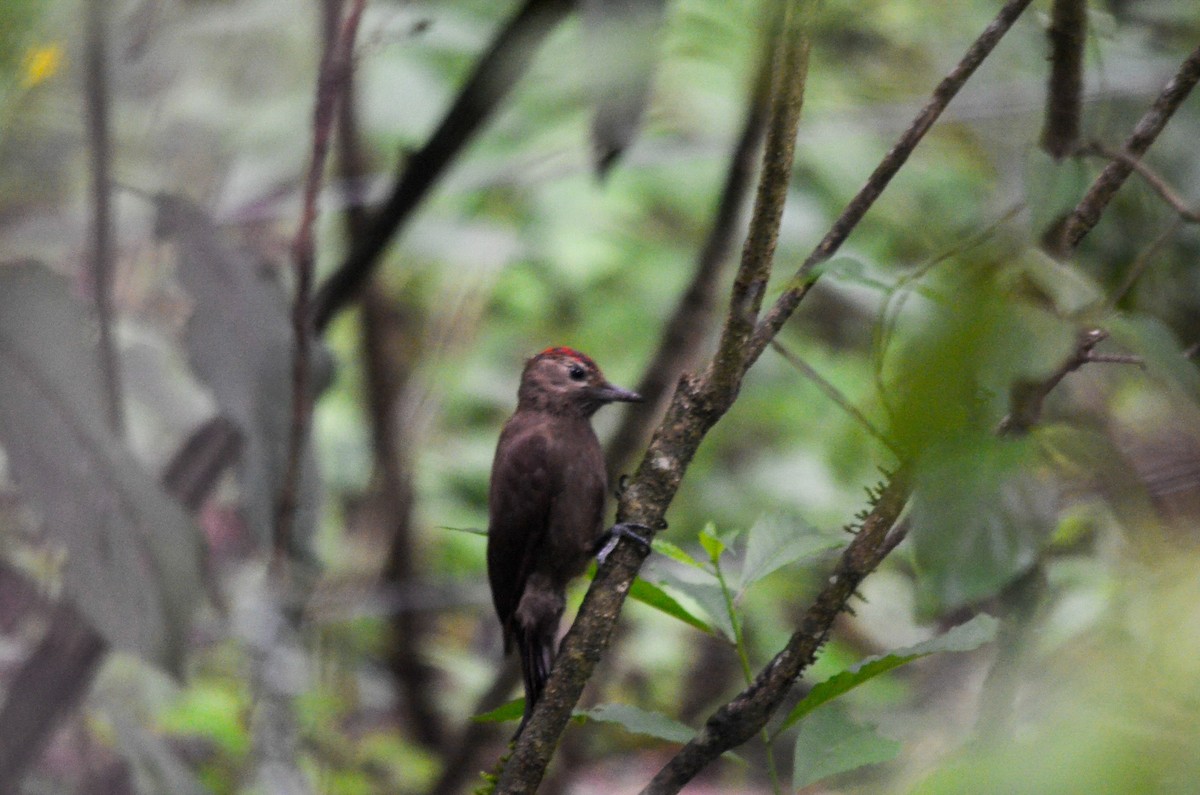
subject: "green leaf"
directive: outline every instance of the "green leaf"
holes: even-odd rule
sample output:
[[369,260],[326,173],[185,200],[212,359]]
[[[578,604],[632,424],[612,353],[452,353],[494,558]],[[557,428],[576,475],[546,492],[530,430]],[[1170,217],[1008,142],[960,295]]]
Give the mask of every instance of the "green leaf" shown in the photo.
[[852,669],[839,673],[816,685],[790,712],[776,732],[781,733],[821,706],[866,682],[882,674],[921,658],[939,652],[961,652],[973,650],[995,638],[999,623],[996,619],[986,614],[981,614],[926,642],[864,660]]
[[689,742],[695,735],[695,730],[661,713],[641,709],[630,705],[618,704],[602,704],[587,710],[574,712],[574,717],[582,717],[590,720],[620,725],[628,732],[682,744]]
[[629,593],[630,598],[638,601],[709,634],[713,634],[713,629],[710,625],[691,613],[673,597],[658,586],[638,577],[634,582]]
[[737,634],[729,614],[725,593],[721,585],[715,579],[705,582],[700,582],[682,579],[669,572],[663,572],[661,575],[672,588],[696,601],[710,618],[710,627],[718,631],[731,642],[736,642]]
[[471,716],[471,720],[478,723],[505,722],[518,720],[524,715],[525,697],[518,697],[492,710]]
[[65,592],[109,643],[179,674],[191,615],[201,597],[200,536],[189,515],[134,458],[109,429],[97,353],[86,341],[94,338],[94,330],[86,321],[89,312],[74,301],[67,280],[36,264],[0,266],[0,435],[11,474],[25,500],[39,510],[47,530],[68,552],[63,578]]
[[489,533],[486,529],[466,527],[457,527],[442,525],[438,525],[437,529],[486,537]]
[[925,610],[948,609],[991,597],[1034,563],[1056,524],[1057,494],[1043,473],[1038,444],[1031,439],[999,439],[990,433],[966,433],[927,448],[917,467],[911,513],[911,539],[918,572],[921,604]]
[[680,547],[668,541],[656,539],[652,543],[652,547],[654,551],[668,558],[703,571],[708,571],[708,567]]
[[715,534],[715,525],[710,523],[699,533],[699,540],[702,547],[707,553],[711,562],[715,566],[719,565],[719,560],[726,548],[726,544]]
[[[276,502],[288,465],[287,455],[292,427],[292,365],[294,337],[288,303],[280,285],[245,252],[227,243],[214,221],[199,207],[182,198],[161,193],[157,198],[156,234],[175,243],[179,262],[177,269],[180,285],[195,305],[182,334],[194,374],[210,389],[221,414],[235,424],[244,439],[238,469],[241,514],[254,537],[264,544],[271,536]],[[318,522],[320,491],[315,458],[310,443],[302,456],[295,525],[296,552],[305,552]],[[332,357],[320,339],[311,340],[310,395],[318,395],[332,376]]]
[[748,534],[745,557],[742,565],[739,590],[744,590],[752,584],[785,566],[814,558],[820,554],[841,544],[840,539],[820,534],[817,530],[797,519],[780,515],[769,515],[761,518],[752,526]]
[[793,780],[793,789],[800,789],[822,779],[867,765],[881,763],[896,758],[901,748],[900,743],[877,734],[874,728],[854,723],[834,705],[811,716],[801,727],[795,742]]

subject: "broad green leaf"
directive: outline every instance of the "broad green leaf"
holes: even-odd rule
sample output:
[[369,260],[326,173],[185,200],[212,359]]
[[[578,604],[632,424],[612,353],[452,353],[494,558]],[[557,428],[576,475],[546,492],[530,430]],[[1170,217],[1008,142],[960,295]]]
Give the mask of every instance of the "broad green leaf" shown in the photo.
[[708,571],[708,567],[680,547],[668,541],[656,539],[652,543],[652,547],[654,551],[668,558],[703,571]]
[[695,736],[695,730],[661,713],[644,710],[630,705],[618,704],[602,704],[587,710],[576,711],[573,716],[601,722],[617,724],[630,733],[653,737],[680,744],[687,743]]
[[920,598],[924,609],[950,609],[994,595],[1034,563],[1056,524],[1057,497],[1053,485],[1040,471],[1043,467],[1037,444],[1032,439],[1000,439],[991,434],[979,432],[931,446],[922,457],[916,469],[910,536],[919,573]]
[[492,710],[471,716],[471,721],[484,723],[493,722],[504,722],[518,720],[523,716],[525,701],[524,697],[518,697]]
[[725,593],[715,577],[703,582],[684,579],[670,572],[662,571],[660,575],[671,588],[695,600],[710,618],[710,629],[715,629],[731,642],[736,642],[736,631],[729,616]]
[[[237,426],[244,441],[239,463],[242,515],[255,538],[264,543],[271,536],[275,505],[284,476],[292,424],[292,364],[294,340],[288,304],[280,286],[245,253],[228,244],[214,222],[199,207],[184,199],[164,194],[157,197],[156,234],[177,244],[178,280],[195,305],[182,335],[193,371],[212,393],[222,414]],[[320,495],[316,466],[310,445],[303,454],[295,525],[297,546],[305,548],[315,531]],[[331,376],[331,355],[319,340],[312,340],[310,394],[319,394]]]
[[980,614],[972,619],[926,642],[867,659],[852,669],[837,674],[814,686],[807,696],[794,707],[777,730],[775,734],[781,733],[822,705],[882,674],[921,658],[939,652],[958,652],[971,651],[994,639],[999,623],[996,619],[986,614]]
[[841,544],[841,540],[821,533],[798,519],[777,515],[768,515],[760,518],[748,532],[745,556],[741,570],[739,590],[744,590],[749,586],[781,568],[816,556]]
[[713,634],[713,629],[710,625],[691,613],[673,597],[658,586],[643,579],[636,578],[630,590],[629,598],[636,600],[709,634]]
[[86,309],[73,301],[67,281],[37,264],[0,266],[0,435],[10,471],[25,501],[38,509],[47,531],[68,551],[62,579],[65,591],[108,642],[176,673],[180,670],[190,616],[201,598],[200,535],[186,512],[133,457],[109,429],[97,354],[88,341],[95,338]]
[[896,758],[901,748],[900,743],[877,734],[873,727],[856,724],[847,717],[844,712],[833,705],[814,714],[802,724],[795,743],[793,778],[793,789],[800,789],[814,782],[867,765],[881,763]]

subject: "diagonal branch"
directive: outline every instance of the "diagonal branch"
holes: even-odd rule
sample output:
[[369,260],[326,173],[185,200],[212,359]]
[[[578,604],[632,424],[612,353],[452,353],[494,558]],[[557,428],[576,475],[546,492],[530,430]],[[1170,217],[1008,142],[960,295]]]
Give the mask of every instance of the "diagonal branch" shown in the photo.
[[1086,154],[1094,154],[1112,161],[1122,161],[1140,176],[1154,192],[1176,212],[1181,220],[1191,223],[1200,223],[1200,211],[1190,207],[1185,199],[1160,175],[1148,166],[1143,160],[1124,151],[1111,149],[1098,142],[1094,142],[1079,151]]
[[1096,224],[1107,205],[1134,169],[1133,162],[1141,158],[1200,79],[1200,46],[1184,60],[1177,72],[1168,82],[1152,105],[1142,117],[1122,147],[1123,158],[1111,161],[1103,170],[1063,224],[1054,244],[1052,253],[1065,255],[1071,252]]
[[[635,545],[622,543],[609,555],[592,582],[576,620],[566,636],[544,692],[501,773],[495,790],[500,793],[531,793],[537,788],[575,704],[607,645],[624,599],[647,551]],[[663,517],[701,440],[735,400],[743,371],[740,354],[734,349],[725,361],[719,352],[703,376],[683,375],[661,423],[633,479],[622,493],[618,521],[635,521],[652,528],[664,527]],[[799,115],[799,101],[805,78],[804,58],[808,46],[798,10],[781,4],[778,13],[788,13],[775,44],[777,63],[792,64],[793,71],[779,76],[774,90],[767,136],[759,194],[764,199],[756,203],[749,238],[757,242],[746,247],[737,279],[744,287],[731,298],[724,338],[739,334],[747,312],[757,312],[754,292],[768,277],[783,201],[791,174],[791,158]]]
[[643,408],[626,411],[607,448],[608,469],[611,481],[642,446],[680,374],[697,362],[702,345],[710,330],[718,280],[732,251],[744,212],[743,208],[756,171],[757,154],[761,146],[769,113],[774,60],[770,48],[764,48],[740,134],[735,145],[712,224],[698,257],[692,280],[662,334],[659,345],[636,389],[645,401]]
[[746,350],[747,366],[754,362],[792,314],[816,280],[815,268],[833,256],[881,194],[946,107],[1010,28],[1032,0],[1009,0],[990,24],[971,45],[959,62],[936,87],[930,99],[869,177],[866,183],[846,207],[817,246],[808,256],[797,270],[790,285],[758,324]]
[[[746,335],[746,319],[755,320],[761,300],[761,281],[769,272],[770,252],[758,250],[768,263],[744,256],[719,352],[703,375],[684,374],[634,477],[623,491],[617,515],[618,521],[634,521],[658,529],[700,442],[736,399],[742,376],[798,304],[803,292],[794,286],[772,308],[766,317]],[[635,545],[621,543],[600,567],[561,649],[544,694],[499,777],[496,790],[502,793],[531,792],[537,787],[575,703],[607,644],[621,607],[646,552]],[[1011,0],[935,92],[934,98],[879,168],[799,274],[802,278],[837,248],[881,192],[944,107],[1032,0]],[[773,182],[765,191],[785,191],[792,167],[777,168],[785,135],[769,137],[763,163],[776,162],[776,167],[765,169],[760,180]],[[769,128],[776,128],[781,114],[789,112],[789,103],[777,100],[797,90],[793,85],[778,86]],[[751,230],[770,216],[771,202],[757,203]],[[807,642],[816,648],[827,631],[813,625]],[[764,245],[773,240],[773,233],[764,225],[765,235],[757,237]],[[880,556],[891,549],[885,528]],[[907,490],[897,487],[893,497],[898,501]],[[803,83],[803,70],[798,70],[791,78]],[[741,338],[742,348],[730,343]]]
[[784,7],[782,23],[777,26],[774,62],[775,81],[762,167],[751,224],[743,247],[741,263],[731,291],[730,307],[711,370],[713,386],[733,397],[746,370],[745,347],[757,321],[771,270],[794,160],[794,147],[808,69],[809,41],[805,31],[811,6],[806,4],[801,10],[791,5]]
[[336,313],[348,305],[371,275],[384,250],[455,156],[492,114],[528,68],[539,45],[572,8],[569,0],[525,0],[519,11],[496,36],[488,50],[481,56],[469,78],[436,130],[424,146],[404,162],[392,192],[361,234],[357,236],[346,259],[321,287],[314,299],[313,323],[318,331],[323,331]]
[[911,489],[906,471],[902,469],[889,478],[854,538],[844,551],[828,584],[815,599],[786,645],[759,673],[748,687],[712,715],[697,735],[668,762],[642,791],[642,795],[667,795],[678,792],[702,769],[725,752],[747,741],[760,732],[791,690],[796,679],[811,663],[831,631],[833,624],[861,583],[895,547],[903,539],[904,530],[896,524],[907,502]]

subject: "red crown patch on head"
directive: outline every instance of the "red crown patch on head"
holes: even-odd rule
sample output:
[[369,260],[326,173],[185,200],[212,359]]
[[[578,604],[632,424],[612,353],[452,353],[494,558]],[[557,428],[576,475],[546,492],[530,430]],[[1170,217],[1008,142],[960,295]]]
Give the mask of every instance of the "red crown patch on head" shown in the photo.
[[538,356],[560,356],[572,359],[579,362],[587,367],[591,369],[598,369],[594,361],[586,355],[572,348],[564,346],[550,347],[542,351]]

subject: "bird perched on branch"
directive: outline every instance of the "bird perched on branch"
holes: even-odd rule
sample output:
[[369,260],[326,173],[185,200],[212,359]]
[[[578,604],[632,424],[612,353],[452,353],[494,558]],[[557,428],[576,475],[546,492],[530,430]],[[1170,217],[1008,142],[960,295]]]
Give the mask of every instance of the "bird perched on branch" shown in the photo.
[[551,347],[526,361],[518,392],[518,405],[500,435],[492,470],[489,495],[488,572],[494,604],[504,632],[506,653],[515,645],[520,656],[525,692],[525,710],[518,734],[528,720],[548,678],[554,658],[556,634],[565,603],[565,591],[570,580],[582,573],[605,541],[616,534],[637,537],[629,523],[605,531],[603,520],[607,487],[605,460],[589,419],[603,404],[641,401],[639,394],[610,384],[590,357],[568,347]]

